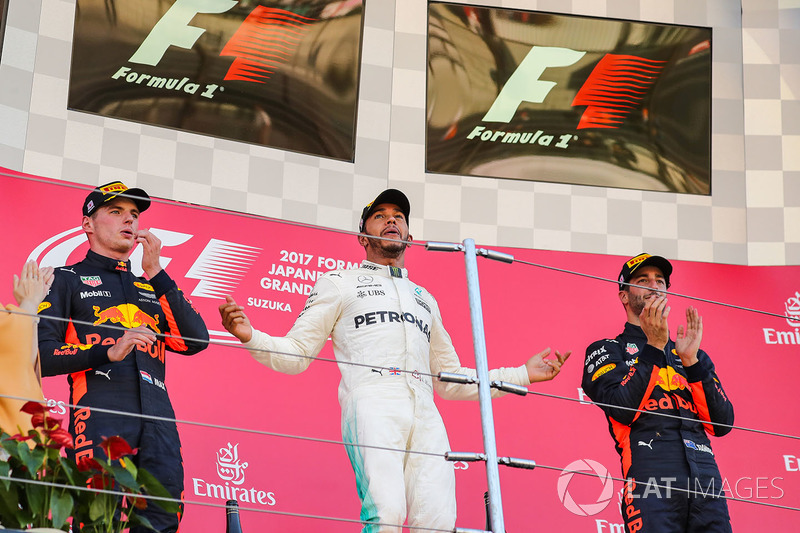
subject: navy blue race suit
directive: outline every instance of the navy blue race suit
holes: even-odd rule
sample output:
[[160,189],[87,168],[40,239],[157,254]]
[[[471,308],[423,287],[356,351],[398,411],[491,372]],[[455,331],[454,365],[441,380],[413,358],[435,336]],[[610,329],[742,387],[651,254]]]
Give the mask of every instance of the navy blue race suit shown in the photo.
[[[183,491],[183,469],[179,435],[174,422],[146,420],[136,417],[93,412],[93,407],[171,418],[175,417],[165,384],[165,349],[184,355],[194,354],[207,347],[208,332],[202,318],[164,270],[149,280],[134,276],[130,271],[130,262],[111,259],[90,251],[85,259],[73,265],[56,269],[54,282],[40,309],[39,340],[43,376],[69,374],[70,403],[85,406],[70,410],[69,430],[75,440],[75,449],[71,452],[77,460],[103,453],[98,447],[103,437],[120,435],[134,448],[140,448],[134,461],[156,477],[175,498],[181,498]],[[124,330],[108,328],[102,325],[129,328],[145,325],[154,332],[172,336],[159,338],[147,349],[135,348],[120,362],[110,362],[107,355],[109,348],[124,334]],[[165,513],[151,502],[143,513],[160,532],[176,532],[181,517]],[[69,322],[49,319],[45,317],[69,318]]]
[[[663,352],[648,344],[645,334],[639,326],[627,322],[624,331],[616,338],[597,341],[587,348],[582,383],[583,390],[595,402],[630,408],[634,410],[603,406],[622,464],[622,474],[627,480],[622,505],[622,512],[628,532],[731,532],[726,500],[720,497],[723,483],[707,435],[721,436],[730,432],[734,419],[733,407],[722,387],[711,360],[705,352],[698,350],[698,362],[688,367],[682,365],[673,341],[669,340]],[[686,489],[700,493],[691,495],[678,489]],[[721,423],[728,426],[713,425],[707,422]],[[648,412],[673,415],[668,417]]]

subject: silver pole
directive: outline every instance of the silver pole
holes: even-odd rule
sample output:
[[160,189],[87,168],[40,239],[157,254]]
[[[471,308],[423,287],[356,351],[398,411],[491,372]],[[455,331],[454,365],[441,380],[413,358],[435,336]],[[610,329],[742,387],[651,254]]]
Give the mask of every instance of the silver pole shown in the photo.
[[479,381],[478,385],[480,410],[486,465],[489,500],[489,512],[492,531],[496,533],[505,533],[499,478],[499,472],[491,398],[490,384],[484,330],[475,244],[473,239],[464,239],[464,245],[466,272],[477,374]]

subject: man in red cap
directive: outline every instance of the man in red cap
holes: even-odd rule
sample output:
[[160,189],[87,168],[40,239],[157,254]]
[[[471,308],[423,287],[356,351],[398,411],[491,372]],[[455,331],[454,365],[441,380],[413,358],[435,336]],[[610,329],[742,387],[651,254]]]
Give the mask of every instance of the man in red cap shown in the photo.
[[[122,182],[113,182],[94,189],[86,198],[82,208],[82,226],[90,245],[86,258],[76,264],[55,269],[55,280],[47,297],[40,306],[39,343],[43,376],[68,374],[72,403],[83,407],[71,409],[69,430],[75,439],[74,457],[79,461],[103,452],[99,446],[103,437],[119,435],[139,451],[135,459],[137,465],[153,474],[175,498],[181,498],[183,490],[183,470],[179,437],[175,423],[93,411],[94,407],[175,419],[165,384],[165,350],[189,356],[207,347],[208,332],[203,320],[159,263],[161,242],[152,232],[139,228],[139,215],[150,207],[150,197],[142,189],[128,189]],[[177,532],[180,515],[167,514],[153,501],[140,514],[144,515],[159,532]],[[138,278],[131,273],[130,255],[138,242],[143,248],[142,267],[148,278]],[[69,318],[69,322],[49,318]]]
[[619,297],[628,317],[623,332],[615,338],[597,341],[587,348],[582,383],[583,389],[592,400],[601,404],[621,458],[623,476],[627,478],[622,505],[622,514],[628,532],[655,533],[667,532],[720,533],[732,531],[721,478],[708,435],[722,436],[730,432],[734,420],[733,407],[722,387],[710,358],[700,347],[703,331],[702,319],[695,308],[689,307],[686,312],[686,326],[678,326],[675,341],[669,339],[667,295],[673,267],[665,258],[642,253],[626,261],[619,275]]
[[[403,257],[410,237],[408,226],[410,203],[401,190],[387,189],[363,209],[359,227],[359,244],[365,248],[366,258],[358,269],[332,271],[320,277],[296,323],[285,337],[272,337],[253,328],[241,308],[229,296],[220,309],[224,327],[248,347],[255,359],[277,371],[294,375],[305,370],[330,336],[337,360],[344,364],[338,365],[342,374],[339,390],[344,442],[360,445],[346,447],[356,478],[364,533],[399,532],[407,517],[410,526],[452,531],[456,518],[454,466],[442,457],[450,449],[444,425],[434,403],[433,390],[446,399],[477,400],[477,386],[440,382],[429,377],[443,371],[476,376],[475,370],[462,367],[442,322],[436,299],[426,290],[409,280]],[[518,367],[492,370],[489,378],[523,385],[555,378],[569,354],[556,352],[556,359],[546,359],[548,348]],[[503,394],[493,390],[494,398]],[[422,453],[401,453],[405,450]]]

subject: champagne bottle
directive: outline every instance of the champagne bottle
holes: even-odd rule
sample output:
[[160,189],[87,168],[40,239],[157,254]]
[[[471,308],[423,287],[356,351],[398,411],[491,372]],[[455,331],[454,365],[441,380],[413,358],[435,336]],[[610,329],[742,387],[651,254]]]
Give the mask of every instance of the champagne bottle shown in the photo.
[[242,530],[240,520],[238,502],[235,500],[226,500],[226,533],[242,533]]
[[490,510],[490,506],[489,493],[487,490],[484,494],[485,507],[486,513],[486,523],[485,530],[491,532],[493,531],[491,523]]

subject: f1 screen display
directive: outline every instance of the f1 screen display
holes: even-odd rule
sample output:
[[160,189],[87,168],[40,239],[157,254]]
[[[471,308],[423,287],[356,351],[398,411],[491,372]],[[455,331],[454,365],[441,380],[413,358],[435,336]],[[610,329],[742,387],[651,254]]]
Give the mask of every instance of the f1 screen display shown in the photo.
[[710,169],[711,63],[711,30],[707,28],[628,21],[440,3],[429,3],[426,166],[427,172],[710,195],[711,189]]
[[345,1],[299,0],[290,1],[222,0],[78,0],[76,11],[68,105],[71,109],[342,160],[353,161],[362,27],[363,0]]

